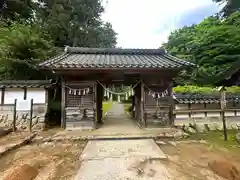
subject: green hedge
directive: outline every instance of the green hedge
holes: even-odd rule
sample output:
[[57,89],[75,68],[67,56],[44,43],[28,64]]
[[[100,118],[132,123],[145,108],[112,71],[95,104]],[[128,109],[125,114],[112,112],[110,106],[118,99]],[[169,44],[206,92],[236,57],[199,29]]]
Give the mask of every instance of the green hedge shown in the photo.
[[[211,94],[218,93],[217,87],[213,88],[215,87],[205,87],[189,85],[184,85],[186,86],[177,86],[173,88],[173,92],[176,93],[194,93],[207,94]],[[236,94],[240,94],[240,87],[238,86],[234,86],[230,87],[226,87],[226,92],[229,93]]]

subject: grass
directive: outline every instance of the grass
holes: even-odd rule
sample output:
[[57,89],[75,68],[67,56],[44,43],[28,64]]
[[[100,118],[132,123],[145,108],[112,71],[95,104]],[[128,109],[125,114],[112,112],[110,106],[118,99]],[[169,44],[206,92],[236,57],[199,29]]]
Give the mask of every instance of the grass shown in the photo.
[[190,139],[198,140],[200,139],[205,140],[215,145],[228,148],[239,148],[240,146],[236,139],[236,134],[240,132],[239,130],[229,130],[227,131],[228,137],[228,141],[225,141],[224,138],[223,131],[210,131],[206,133],[197,133],[190,136]]
[[104,101],[103,104],[103,116],[106,112],[110,111],[109,110],[112,106],[113,102],[111,101]]

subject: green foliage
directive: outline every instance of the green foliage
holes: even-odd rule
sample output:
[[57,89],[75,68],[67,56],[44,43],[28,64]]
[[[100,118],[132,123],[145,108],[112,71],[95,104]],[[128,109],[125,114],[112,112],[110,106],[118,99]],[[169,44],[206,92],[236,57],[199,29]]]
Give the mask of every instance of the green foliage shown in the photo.
[[100,0],[40,0],[36,1],[28,0],[2,0],[0,3],[0,8],[1,12],[0,17],[0,79],[45,79],[45,76],[37,70],[35,65],[56,53],[56,49],[62,48],[66,45],[72,46],[91,47],[114,47],[116,44],[116,33],[114,32],[110,23],[103,22],[100,18],[103,8]]
[[116,33],[114,32],[110,23],[105,23],[101,21],[100,16],[104,9],[103,8],[100,0],[70,0],[42,0],[42,3],[44,3],[44,6],[39,6],[37,10],[37,19],[46,30],[51,36],[56,46],[62,47],[66,45],[72,46],[91,47],[114,47],[116,44]]
[[31,0],[1,0],[0,4],[0,8],[1,14],[0,13],[1,20],[13,20],[17,21],[21,19],[29,20],[32,17],[33,13],[33,9],[32,9],[35,3]]
[[50,56],[53,52],[53,45],[44,33],[36,26],[31,26],[26,24],[13,23],[9,26],[4,26],[0,27],[0,61],[1,65],[0,72],[0,79],[41,79],[45,77],[36,69],[35,65]]
[[[206,87],[200,86],[187,85],[183,86],[177,86],[173,88],[173,92],[176,93],[189,94],[187,93],[202,94],[212,94],[219,93],[218,89],[215,87],[210,87],[204,86]],[[240,94],[240,87],[238,86],[234,86],[230,87],[227,87],[226,90],[227,93],[236,94]]]
[[178,57],[192,62],[198,65],[198,68],[190,69],[181,73],[181,76],[176,80],[176,84],[184,85],[185,84],[210,85],[216,85],[219,79],[219,74],[224,71],[231,66],[231,64],[235,62],[240,60],[240,12],[236,12],[227,18],[223,20],[221,20],[216,17],[210,17],[206,19],[199,24],[188,27],[184,27],[171,33],[167,43],[163,45],[170,53]]
[[227,130],[228,136],[228,141],[224,141],[224,136],[222,131],[210,131],[203,133],[197,133],[193,134],[189,137],[188,138],[192,140],[205,140],[212,144],[213,145],[218,149],[223,147],[227,148],[229,150],[233,150],[237,152],[239,152],[239,143],[238,143],[236,138],[236,134],[240,133],[239,130],[235,130],[231,129],[233,130]]

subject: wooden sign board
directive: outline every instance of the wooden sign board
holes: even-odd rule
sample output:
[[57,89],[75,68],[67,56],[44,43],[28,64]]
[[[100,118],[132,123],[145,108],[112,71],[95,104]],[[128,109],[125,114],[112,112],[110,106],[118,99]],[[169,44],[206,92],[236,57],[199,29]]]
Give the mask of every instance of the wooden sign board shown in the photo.
[[30,111],[31,109],[31,100],[17,100],[16,109],[16,111]]

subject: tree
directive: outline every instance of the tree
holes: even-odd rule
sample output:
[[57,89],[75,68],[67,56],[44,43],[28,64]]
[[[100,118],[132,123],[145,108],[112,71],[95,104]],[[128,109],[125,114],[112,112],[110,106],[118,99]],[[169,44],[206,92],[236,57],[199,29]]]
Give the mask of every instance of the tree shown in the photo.
[[116,34],[113,30],[111,24],[102,22],[100,18],[103,8],[100,0],[53,0],[43,0],[40,2],[44,5],[39,5],[37,11],[37,19],[51,36],[56,46],[62,47],[66,45],[72,46],[93,47],[114,47],[116,44]]
[[11,23],[11,26],[4,26],[0,27],[0,61],[1,65],[0,70],[0,79],[42,79],[46,76],[39,72],[35,65],[44,60],[48,57],[53,54],[54,51],[52,42],[37,26],[32,26],[27,24]]
[[239,56],[240,48],[240,12],[237,12],[223,20],[221,20],[216,17],[210,17],[201,22],[200,24],[189,27],[185,27],[179,30],[174,31],[169,37],[168,42],[164,45],[169,52],[181,58],[188,60],[197,64],[199,68],[195,68],[188,72],[182,73],[180,77],[176,80],[178,84],[184,84],[187,82],[188,84],[211,85],[215,84],[219,73],[230,67],[232,63],[240,60],[240,54]]
[[224,4],[224,5],[220,13],[223,17],[227,17],[231,15],[231,14],[240,10],[240,1],[238,0],[213,0],[213,1],[218,3],[220,4]]
[[35,3],[31,0],[1,0],[0,5],[0,14],[1,20],[13,20],[15,21],[21,19],[29,19],[32,17],[33,13],[33,7]]

